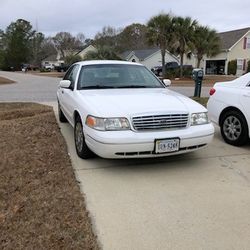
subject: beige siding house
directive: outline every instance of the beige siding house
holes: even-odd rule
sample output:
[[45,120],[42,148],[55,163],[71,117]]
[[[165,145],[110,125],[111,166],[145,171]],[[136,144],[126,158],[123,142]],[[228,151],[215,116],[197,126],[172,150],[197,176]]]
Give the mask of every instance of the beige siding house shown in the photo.
[[85,48],[79,52],[78,51],[77,55],[81,56],[82,59],[84,59],[84,58],[88,52],[92,51],[96,52],[97,50],[94,46],[90,45],[89,46]]
[[[128,61],[141,63],[149,69],[150,69],[156,66],[161,66],[162,64],[161,52],[159,48],[154,48],[152,49],[135,50],[129,51],[124,52],[121,56],[123,59]],[[179,62],[178,58],[173,55],[167,51],[166,50],[165,61],[166,63],[175,61],[175,62],[179,63]]]
[[[245,73],[247,69],[247,63],[250,59],[250,28],[243,28],[245,29],[234,30],[226,32],[218,33],[221,40],[221,52],[217,56],[211,57],[204,57],[201,63],[200,67],[204,69],[205,74],[228,74],[228,62],[232,60],[237,60],[237,70],[236,74],[241,75]],[[197,59],[194,54],[191,59],[191,60],[186,57],[184,59],[184,64],[192,64],[195,68],[197,64]]]

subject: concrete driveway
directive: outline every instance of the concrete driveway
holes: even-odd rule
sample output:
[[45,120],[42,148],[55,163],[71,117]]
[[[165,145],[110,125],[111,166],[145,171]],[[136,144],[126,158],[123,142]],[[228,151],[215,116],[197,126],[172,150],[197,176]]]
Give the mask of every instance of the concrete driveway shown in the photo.
[[[67,124],[59,124],[66,141],[76,175],[86,199],[89,210],[100,242],[103,249],[113,250],[174,249],[249,249],[250,241],[250,145],[240,148],[235,148],[224,143],[217,130],[216,136],[212,144],[205,149],[185,155],[158,159],[132,160],[105,160],[98,157],[87,161],[81,159],[76,156],[73,140],[73,129]],[[32,76],[27,74],[0,72],[0,75],[16,80],[17,84],[0,86],[0,101],[25,101],[48,102],[56,108],[56,90],[59,79],[46,77]],[[192,95],[194,88],[173,88],[187,95]]]
[[250,241],[250,145],[240,148],[235,148],[224,143],[217,130],[216,136],[212,144],[205,149],[185,155],[158,159],[110,160],[98,158],[87,160],[83,160],[77,157],[74,146],[73,137],[73,130],[69,124],[60,124],[61,130],[66,140],[74,169],[87,202],[87,206],[92,216],[97,234],[103,248],[108,250],[127,249],[208,249],[249,249]]

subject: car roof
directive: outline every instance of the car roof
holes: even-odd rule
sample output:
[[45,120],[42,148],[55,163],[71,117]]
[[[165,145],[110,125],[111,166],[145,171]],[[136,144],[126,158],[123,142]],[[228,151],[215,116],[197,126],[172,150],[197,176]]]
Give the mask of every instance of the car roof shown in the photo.
[[217,86],[221,86],[219,85],[234,87],[243,87],[248,85],[250,81],[250,73],[247,73],[233,80],[229,81],[222,82],[218,82],[214,85]]
[[98,65],[113,64],[128,65],[132,65],[143,66],[142,64],[138,63],[125,61],[115,60],[90,60],[86,61],[82,61],[75,63],[78,64],[81,66],[92,65]]
[[236,85],[241,86],[239,85],[246,86],[248,83],[249,85],[250,77],[250,73],[247,73],[243,75],[238,78],[237,78],[234,80],[232,80],[232,83]]

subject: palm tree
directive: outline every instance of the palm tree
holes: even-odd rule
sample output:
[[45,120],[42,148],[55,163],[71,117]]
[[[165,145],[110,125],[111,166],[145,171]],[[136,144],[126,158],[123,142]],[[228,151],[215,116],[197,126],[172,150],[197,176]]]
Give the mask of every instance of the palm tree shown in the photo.
[[168,14],[160,14],[160,15],[152,17],[148,22],[147,24],[148,30],[146,35],[147,37],[148,42],[150,45],[154,45],[160,48],[161,52],[162,60],[162,71],[163,77],[165,74],[165,59],[166,49],[170,49],[172,41],[172,17]]
[[194,34],[195,27],[197,26],[197,21],[193,20],[189,17],[184,17],[186,18],[180,17],[174,17],[172,21],[173,23],[173,33],[176,39],[175,48],[176,54],[177,52],[180,56],[180,77],[184,76],[183,75],[183,63],[184,55],[188,53],[192,48],[193,45],[192,42]]
[[194,33],[193,41],[194,51],[197,56],[197,68],[201,67],[200,66],[200,63],[203,58],[204,54],[210,57],[217,55],[220,51],[220,39],[217,34],[216,31],[206,26],[197,26]]
[[98,47],[96,51],[90,51],[85,55],[84,60],[121,60],[121,58],[109,47],[104,46],[102,47]]

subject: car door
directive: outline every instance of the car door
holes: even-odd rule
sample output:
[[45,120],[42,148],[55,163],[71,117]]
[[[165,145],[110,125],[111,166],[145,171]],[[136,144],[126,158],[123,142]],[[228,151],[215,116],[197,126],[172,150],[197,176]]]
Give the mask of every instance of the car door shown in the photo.
[[248,121],[248,124],[250,124],[250,107],[249,109],[250,105],[250,81],[242,90],[242,98],[241,96],[240,101],[243,107],[244,111],[244,113]]
[[75,87],[79,70],[80,66],[77,64],[74,65],[70,67],[70,68],[67,72],[63,80],[68,80],[72,83],[71,84],[69,89],[64,89],[66,88],[61,89],[61,104],[64,114],[70,122],[72,125],[73,123],[73,114],[75,107],[76,102],[75,101],[75,97],[74,99],[76,89]]

